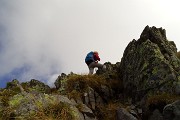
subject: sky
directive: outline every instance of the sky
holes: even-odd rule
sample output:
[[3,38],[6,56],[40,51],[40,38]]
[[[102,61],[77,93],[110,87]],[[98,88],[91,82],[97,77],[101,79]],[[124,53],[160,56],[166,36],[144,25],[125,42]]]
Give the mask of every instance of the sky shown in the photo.
[[69,74],[71,72],[78,74],[88,74],[88,70],[87,66],[84,62],[85,57],[89,51],[98,51],[101,59],[100,63],[109,62],[113,63],[120,62],[124,51],[129,42],[134,39],[138,40],[142,32],[146,25],[160,27],[166,30],[167,39],[175,42],[175,43],[179,52],[180,47],[180,33],[179,35],[180,27],[180,13],[179,0],[0,0],[0,87],[5,87],[7,82],[17,79],[21,82],[29,81],[33,79],[39,80],[52,87],[54,86],[54,82],[61,73]]

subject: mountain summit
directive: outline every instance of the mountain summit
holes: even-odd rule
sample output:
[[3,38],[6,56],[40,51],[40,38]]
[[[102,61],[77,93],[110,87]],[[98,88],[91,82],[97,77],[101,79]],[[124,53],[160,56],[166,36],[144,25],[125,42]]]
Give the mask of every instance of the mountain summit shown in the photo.
[[[175,43],[172,41],[168,41],[166,37],[166,33],[165,29],[153,27],[146,26],[139,38],[138,40],[133,40],[129,43],[124,52],[119,69],[120,77],[123,81],[125,91],[127,92],[126,96],[136,97],[133,99],[140,99],[145,96],[148,92],[150,92],[154,94],[161,93],[166,93],[180,95],[180,60],[176,57],[177,49]],[[134,96],[134,94],[137,94],[137,96]]]
[[23,119],[32,120],[98,120],[164,120],[179,120],[180,116],[180,53],[178,53],[175,43],[167,40],[165,29],[146,26],[138,40],[132,40],[125,49],[122,59],[114,65],[109,62],[105,63],[107,69],[104,71],[100,69],[93,75],[80,75],[72,73],[67,75],[63,73],[59,75],[55,82],[55,88],[51,88],[38,80],[33,79],[27,82],[20,83],[18,80],[13,80],[7,84],[6,88],[0,90],[0,119],[5,120],[9,120],[13,119],[18,120],[25,120]]

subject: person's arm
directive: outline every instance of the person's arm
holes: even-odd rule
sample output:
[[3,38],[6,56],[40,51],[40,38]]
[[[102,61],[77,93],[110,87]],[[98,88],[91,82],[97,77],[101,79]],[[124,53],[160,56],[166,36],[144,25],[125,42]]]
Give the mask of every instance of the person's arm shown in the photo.
[[96,62],[100,61],[100,56],[99,58],[98,54],[96,54],[94,55],[94,59]]

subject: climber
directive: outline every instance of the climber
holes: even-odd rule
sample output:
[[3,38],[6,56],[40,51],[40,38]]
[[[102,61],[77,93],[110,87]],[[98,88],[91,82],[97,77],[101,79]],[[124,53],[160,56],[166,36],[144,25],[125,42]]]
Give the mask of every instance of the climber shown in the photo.
[[98,61],[100,61],[99,55],[97,51],[92,52],[94,51],[92,51],[88,53],[85,59],[85,63],[86,63],[89,69],[89,74],[93,74],[95,66],[96,68],[97,66],[99,70],[100,69],[105,70],[106,68],[106,66],[102,64],[98,63]]

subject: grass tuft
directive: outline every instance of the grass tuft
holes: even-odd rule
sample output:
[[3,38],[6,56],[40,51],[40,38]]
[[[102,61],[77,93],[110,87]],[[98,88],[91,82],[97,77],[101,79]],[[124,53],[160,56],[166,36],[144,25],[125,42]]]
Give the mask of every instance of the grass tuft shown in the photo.
[[160,112],[162,112],[164,107],[165,107],[165,105],[172,103],[175,101],[180,99],[180,96],[170,94],[166,93],[161,93],[161,94],[150,96],[148,97],[146,103],[146,107],[150,108],[148,109],[152,111],[156,109],[160,110]]

